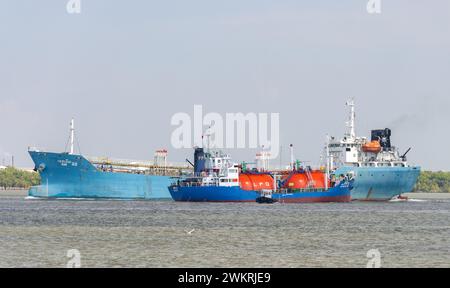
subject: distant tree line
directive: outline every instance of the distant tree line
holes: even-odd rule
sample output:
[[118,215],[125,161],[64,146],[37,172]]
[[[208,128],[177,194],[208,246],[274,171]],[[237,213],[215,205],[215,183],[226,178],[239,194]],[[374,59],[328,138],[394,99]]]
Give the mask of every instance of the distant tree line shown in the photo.
[[450,172],[441,172],[443,171],[436,172],[426,171],[422,171],[419,177],[418,181],[414,190],[416,192],[433,192],[450,193]]
[[40,177],[38,173],[34,172],[30,172],[16,169],[16,168],[9,167],[5,169],[0,169],[0,188],[6,189],[9,188],[28,188],[32,186],[39,185],[40,183]]

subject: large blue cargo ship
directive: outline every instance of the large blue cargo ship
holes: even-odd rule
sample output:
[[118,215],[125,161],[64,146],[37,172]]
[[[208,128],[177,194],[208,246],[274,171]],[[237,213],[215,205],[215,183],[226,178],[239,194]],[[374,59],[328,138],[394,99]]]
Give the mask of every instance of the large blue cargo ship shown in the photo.
[[344,174],[352,170],[355,174],[355,178],[354,187],[352,191],[352,200],[381,201],[389,200],[407,192],[411,192],[416,184],[420,171],[420,167],[409,165],[407,161],[406,155],[411,148],[401,155],[397,148],[391,145],[391,130],[387,128],[372,131],[370,140],[364,137],[357,137],[355,133],[355,112],[353,99],[346,104],[350,107],[350,115],[347,124],[349,129],[342,139],[337,139],[332,136],[327,145],[328,154],[327,159],[327,164],[335,174]]
[[70,151],[62,153],[44,152],[30,148],[29,153],[35,165],[34,169],[39,172],[41,179],[41,185],[29,188],[29,196],[51,198],[101,198],[124,199],[172,199],[167,187],[171,184],[171,177],[180,175],[189,171],[188,166],[167,165],[167,151],[163,149],[156,151],[154,161],[140,161],[105,159],[101,158],[89,161],[85,156],[74,154],[74,124],[72,119],[70,138]]

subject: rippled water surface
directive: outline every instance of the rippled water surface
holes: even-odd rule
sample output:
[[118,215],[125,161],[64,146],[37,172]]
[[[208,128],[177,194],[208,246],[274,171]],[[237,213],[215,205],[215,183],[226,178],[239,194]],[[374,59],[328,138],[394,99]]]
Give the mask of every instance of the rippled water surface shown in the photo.
[[381,254],[381,265],[385,267],[450,267],[450,200],[430,200],[423,202],[378,203],[285,204],[263,205],[258,204],[202,203],[177,203],[169,201],[46,200],[26,200],[20,196],[0,196],[0,267],[65,267],[69,259],[66,252],[71,249],[80,250],[82,267],[293,267],[365,267],[368,261],[367,250],[378,249]]

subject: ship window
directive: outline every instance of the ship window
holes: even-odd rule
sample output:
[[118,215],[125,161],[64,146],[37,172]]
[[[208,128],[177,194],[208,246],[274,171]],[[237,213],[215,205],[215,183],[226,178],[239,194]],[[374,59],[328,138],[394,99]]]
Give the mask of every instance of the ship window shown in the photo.
[[348,152],[352,150],[350,148],[346,148],[347,153]]

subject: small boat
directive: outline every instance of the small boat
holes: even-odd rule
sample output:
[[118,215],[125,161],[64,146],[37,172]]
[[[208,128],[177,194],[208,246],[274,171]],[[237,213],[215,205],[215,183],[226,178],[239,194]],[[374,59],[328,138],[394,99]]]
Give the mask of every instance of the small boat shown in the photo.
[[374,140],[366,143],[362,145],[362,151],[368,153],[377,153],[381,152],[382,148],[379,141],[378,140]]
[[390,200],[390,202],[406,202],[410,200],[407,196],[399,195],[395,197]]
[[256,202],[262,204],[272,204],[278,202],[278,200],[273,198],[272,196],[273,192],[272,190],[262,190],[259,197],[256,198]]

